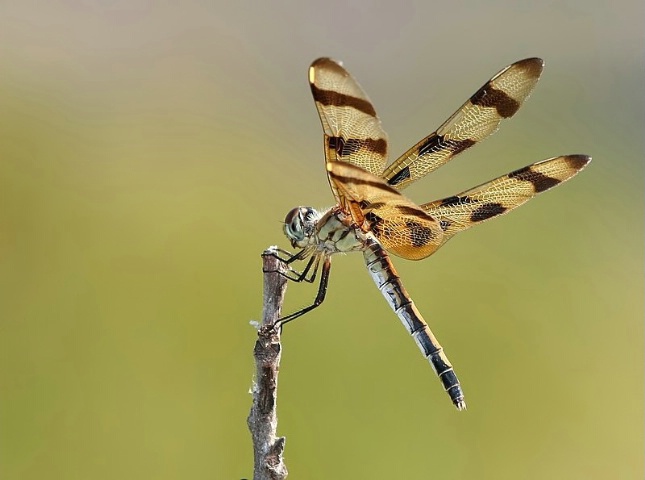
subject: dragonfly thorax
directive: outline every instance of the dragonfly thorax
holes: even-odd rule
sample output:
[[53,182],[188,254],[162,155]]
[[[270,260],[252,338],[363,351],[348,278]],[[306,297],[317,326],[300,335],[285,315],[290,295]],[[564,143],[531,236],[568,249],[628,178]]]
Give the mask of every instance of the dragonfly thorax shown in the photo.
[[313,248],[321,253],[330,254],[363,250],[366,233],[351,223],[351,217],[347,216],[340,208],[334,207],[322,213],[310,207],[297,207],[290,211],[285,218],[284,231],[293,248]]

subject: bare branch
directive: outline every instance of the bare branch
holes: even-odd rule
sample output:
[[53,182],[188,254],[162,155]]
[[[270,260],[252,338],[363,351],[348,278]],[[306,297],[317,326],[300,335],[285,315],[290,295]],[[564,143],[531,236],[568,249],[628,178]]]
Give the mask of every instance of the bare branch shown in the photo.
[[274,256],[275,251],[271,247],[263,252],[264,289],[263,316],[254,350],[256,369],[255,378],[252,388],[253,402],[247,423],[252,435],[254,450],[254,480],[281,480],[286,478],[288,473],[283,460],[285,437],[276,437],[277,423],[277,391],[279,366],[281,355],[280,329],[274,329],[273,325],[280,315],[286,289],[287,279],[278,272],[285,272],[285,264]]

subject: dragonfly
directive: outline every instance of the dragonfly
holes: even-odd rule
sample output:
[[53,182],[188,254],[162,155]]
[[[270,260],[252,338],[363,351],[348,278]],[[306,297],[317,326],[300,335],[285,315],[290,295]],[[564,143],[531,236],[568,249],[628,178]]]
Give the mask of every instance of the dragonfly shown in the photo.
[[[540,58],[527,58],[507,66],[490,79],[435,131],[418,142],[388,166],[388,141],[372,103],[358,83],[339,63],[329,58],[321,58],[314,61],[308,72],[309,83],[324,132],[324,148],[326,172],[336,205],[323,212],[303,205],[290,210],[284,221],[284,233],[297,253],[276,249],[273,254],[287,265],[284,275],[292,281],[313,283],[320,271],[318,291],[312,304],[276,321],[275,326],[280,327],[321,305],[325,299],[331,268],[331,256],[337,253],[362,252],[367,269],[376,285],[431,365],[456,408],[465,411],[466,405],[463,390],[451,362],[404,287],[388,253],[410,260],[424,259],[435,252],[457,233],[509,212],[535,196],[572,178],[590,162],[591,157],[583,154],[557,156],[527,166],[453,196],[418,205],[403,195],[401,191],[495,132],[503,120],[512,117],[531,93],[541,75],[544,63]],[[292,267],[296,261],[306,262],[300,271]]]

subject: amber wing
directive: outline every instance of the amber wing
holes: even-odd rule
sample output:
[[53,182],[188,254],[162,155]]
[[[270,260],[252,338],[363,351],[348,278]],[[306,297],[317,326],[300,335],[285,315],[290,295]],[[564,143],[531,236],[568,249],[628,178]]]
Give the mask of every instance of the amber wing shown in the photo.
[[443,231],[442,244],[457,233],[490,219],[502,215],[523,204],[538,194],[558,185],[573,177],[591,161],[591,157],[584,155],[570,155],[551,158],[525,167],[451,197],[421,205],[422,209],[439,223]]
[[348,213],[352,215],[354,223],[373,233],[387,250],[401,257],[413,260],[419,260],[432,254],[443,242],[443,232],[438,222],[417,205],[387,184],[379,177],[351,164],[340,162],[327,162],[327,169],[330,180],[346,202],[340,206]]
[[387,161],[387,136],[372,104],[363,90],[353,77],[338,63],[328,58],[320,58],[312,63],[309,69],[309,81],[314,101],[320,117],[324,132],[324,145],[326,162],[339,161],[357,166],[375,175],[381,175]]
[[464,103],[461,108],[433,133],[423,139],[411,148],[389,166],[382,175],[388,184],[400,190],[443,165],[460,153],[497,131],[502,120],[513,116],[528,97],[538,81],[543,69],[543,61],[538,58],[529,58],[516,62],[499,72]]

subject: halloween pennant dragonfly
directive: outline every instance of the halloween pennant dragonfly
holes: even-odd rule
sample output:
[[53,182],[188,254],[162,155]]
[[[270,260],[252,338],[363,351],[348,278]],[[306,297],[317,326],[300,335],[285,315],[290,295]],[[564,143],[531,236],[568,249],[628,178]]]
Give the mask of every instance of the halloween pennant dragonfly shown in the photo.
[[361,251],[370,274],[379,289],[432,366],[457,409],[466,409],[463,391],[450,361],[405,289],[387,253],[416,261],[428,257],[457,233],[514,209],[535,196],[571,178],[588,164],[592,158],[581,154],[560,156],[538,162],[453,196],[418,206],[399,192],[496,131],[501,121],[514,115],[536,85],[543,68],[543,61],[538,58],[523,59],[503,69],[477,91],[444,123],[433,133],[421,140],[391,164],[387,165],[387,136],[369,99],[357,82],[340,64],[328,58],[320,58],[309,67],[309,82],[324,132],[324,147],[327,175],[337,205],[322,213],[310,207],[296,207],[285,218],[284,231],[296,253],[277,250],[275,255],[288,264],[297,260],[309,260],[301,273],[289,267],[287,275],[291,280],[314,282],[317,272],[321,271],[318,292],[313,304],[279,320],[276,325],[281,326],[320,305],[324,300],[331,267],[330,256],[339,252]]

